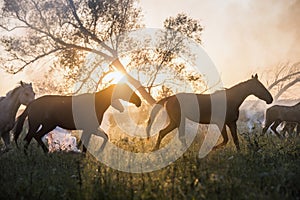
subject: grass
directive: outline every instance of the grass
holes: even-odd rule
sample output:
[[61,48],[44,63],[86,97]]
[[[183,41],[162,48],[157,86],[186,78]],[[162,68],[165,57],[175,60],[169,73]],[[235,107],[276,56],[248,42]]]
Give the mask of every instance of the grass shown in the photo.
[[231,142],[225,148],[212,152],[203,159],[198,159],[199,142],[194,142],[187,152],[175,162],[160,170],[148,173],[136,174],[127,173],[114,170],[97,161],[89,154],[85,155],[60,152],[46,155],[33,142],[30,146],[28,156],[24,155],[22,150],[14,149],[0,156],[0,199],[300,199],[300,137],[281,140],[272,136],[263,136],[247,135],[240,136],[242,151],[238,154]]

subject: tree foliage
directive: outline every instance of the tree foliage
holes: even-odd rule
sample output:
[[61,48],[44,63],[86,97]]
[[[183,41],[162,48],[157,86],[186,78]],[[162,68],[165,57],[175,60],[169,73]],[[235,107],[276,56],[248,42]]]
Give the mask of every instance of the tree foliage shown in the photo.
[[[179,62],[180,54],[189,52],[184,42],[184,38],[190,38],[200,44],[202,28],[199,21],[193,19],[184,14],[178,14],[177,16],[166,19],[164,23],[164,31],[156,47],[150,50],[137,49],[130,52],[131,60],[127,68],[123,65],[120,59],[123,55],[119,55],[120,50],[126,46],[134,44],[133,40],[125,41],[123,36],[142,27],[142,13],[136,0],[51,0],[44,1],[29,0],[5,0],[0,14],[0,26],[7,31],[13,33],[2,36],[0,40],[5,50],[6,54],[2,56],[1,61],[6,71],[14,74],[19,72],[28,66],[35,64],[38,60],[51,58],[54,66],[67,70],[66,77],[72,83],[80,83],[75,93],[82,89],[84,84],[90,84],[89,89],[97,89],[104,75],[114,70],[124,73],[130,83],[139,90],[140,94],[151,104],[155,102],[150,94],[151,88],[157,85],[161,86],[165,83],[157,84],[159,73],[172,71],[174,77],[184,78],[195,83],[201,81],[201,75],[188,70],[186,62]],[[148,70],[145,66],[150,63],[156,67],[148,71],[149,77],[142,84],[128,73],[128,69],[133,68],[140,72]],[[91,62],[90,54],[94,55]],[[193,55],[189,55],[192,61]],[[146,39],[141,46],[145,45]],[[147,92],[144,87],[148,88]]]
[[[144,44],[136,44],[142,46],[131,52],[132,61],[127,65],[130,70],[136,71],[138,78],[144,77],[144,85],[150,93],[155,88],[160,90],[159,94],[163,94],[166,88],[170,88],[171,94],[176,93],[179,85],[181,87],[181,91],[186,88],[181,85],[188,82],[194,89],[197,88],[199,93],[199,88],[203,89],[205,86],[202,75],[192,68],[194,64],[193,61],[196,55],[190,54],[191,42],[201,45],[201,41],[200,37],[203,29],[199,21],[193,19],[184,14],[180,13],[174,17],[167,18],[164,22],[164,29],[155,33],[159,35],[155,44],[153,45],[151,40],[144,40]],[[146,48],[147,46],[151,46],[151,48]],[[164,78],[161,77],[162,74]],[[158,95],[163,96],[165,95]]]
[[93,52],[109,59],[113,59],[116,53],[118,40],[118,36],[126,31],[130,31],[140,27],[141,13],[140,9],[136,7],[133,0],[89,0],[83,1],[65,0],[49,0],[45,1],[29,0],[20,1],[10,0],[5,0],[1,15],[1,27],[10,31],[19,29],[23,32],[19,38],[14,35],[3,37],[1,40],[7,52],[9,52],[12,58],[22,62],[24,65],[10,68],[10,72],[16,73],[28,65],[43,57],[53,54],[59,58],[62,66],[80,64],[79,59],[73,59],[78,53],[82,57],[81,52]]

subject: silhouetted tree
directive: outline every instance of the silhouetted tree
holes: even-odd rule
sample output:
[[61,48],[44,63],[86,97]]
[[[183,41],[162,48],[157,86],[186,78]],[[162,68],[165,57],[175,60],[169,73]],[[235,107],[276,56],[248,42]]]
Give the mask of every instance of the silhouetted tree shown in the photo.
[[[161,39],[150,55],[148,51],[132,51],[129,67],[125,67],[120,60],[121,56],[119,52],[134,41],[123,36],[128,33],[143,27],[141,10],[138,5],[136,0],[48,0],[44,1],[30,0],[4,0],[0,15],[0,26],[12,34],[6,34],[1,37],[1,42],[6,51],[1,60],[7,72],[15,74],[42,59],[53,59],[53,67],[64,68],[66,72],[66,78],[78,83],[75,92],[85,87],[96,90],[103,77],[110,72],[115,70],[123,73],[127,79],[140,93],[149,104],[155,103],[154,98],[150,95],[151,89],[155,84],[158,74],[164,72],[164,66],[168,66],[178,78],[183,77],[195,84],[201,84],[202,77],[197,73],[187,70],[185,62],[178,62],[179,53],[188,52],[183,37],[191,38],[198,43],[201,44],[201,33],[203,29],[199,22],[183,14],[179,14],[175,17],[171,17],[165,20],[164,25],[165,31],[161,35]],[[128,73],[128,68],[143,68],[148,60],[155,63],[155,68],[149,71],[149,79],[141,85],[140,81],[135,79],[132,75]],[[90,63],[87,57],[91,54],[95,55]],[[139,56],[144,58],[138,60]]]
[[272,91],[275,100],[279,99],[279,97],[285,93],[288,89],[294,86],[298,83],[300,82],[300,62],[295,62],[297,63],[290,64],[286,63],[276,67],[275,69],[273,68],[268,70],[267,76],[266,78],[268,83],[268,89]]
[[[6,70],[11,73],[17,73],[29,65],[44,57],[57,56],[61,65],[72,70],[78,68],[82,65],[84,56],[91,52],[98,55],[108,63],[112,63],[115,70],[117,70],[125,74],[129,82],[138,89],[142,96],[152,105],[155,101],[145,90],[138,81],[128,74],[125,68],[118,58],[118,44],[123,33],[134,30],[141,27],[141,11],[137,6],[135,0],[88,0],[84,1],[74,0],[49,0],[45,1],[29,0],[24,0],[20,1],[14,0],[4,0],[1,15],[1,27],[9,31],[22,31],[21,36],[5,36],[0,39],[10,57],[6,60],[12,65],[6,65]],[[17,67],[16,63],[20,64],[22,63],[21,67]],[[77,74],[85,71],[78,70]]]
[[[190,43],[192,42],[201,45],[201,35],[203,28],[198,20],[193,19],[185,14],[181,13],[173,17],[167,18],[164,22],[164,28],[161,32],[157,32],[158,40],[154,47],[150,48],[146,48],[148,41],[149,43],[154,42],[145,40],[141,47],[136,50],[131,52],[132,59],[128,66],[130,68],[137,71],[138,77],[143,77],[144,85],[150,94],[154,87],[163,88],[175,87],[179,85],[184,81],[188,82],[196,88],[202,88],[205,84],[202,75],[196,71],[191,69],[191,66],[195,55],[190,53]],[[180,58],[184,53],[189,60],[189,62]],[[163,73],[164,79],[160,78]]]

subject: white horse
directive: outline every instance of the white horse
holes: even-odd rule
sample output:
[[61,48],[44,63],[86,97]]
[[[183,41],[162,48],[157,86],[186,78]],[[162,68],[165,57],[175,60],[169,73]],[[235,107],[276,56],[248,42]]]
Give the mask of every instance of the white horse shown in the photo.
[[32,83],[28,84],[21,81],[19,86],[12,90],[7,93],[5,97],[1,97],[0,100],[0,135],[5,143],[5,147],[4,151],[9,149],[10,142],[10,138],[9,134],[10,130],[14,127],[16,114],[21,104],[26,105],[28,105],[35,97],[35,92],[34,94],[32,87]]

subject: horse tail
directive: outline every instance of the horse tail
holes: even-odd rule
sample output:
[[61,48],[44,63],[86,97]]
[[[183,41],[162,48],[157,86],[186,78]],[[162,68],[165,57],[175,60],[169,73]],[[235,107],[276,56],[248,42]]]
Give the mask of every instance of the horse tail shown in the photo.
[[23,125],[25,120],[28,115],[28,105],[26,108],[20,116],[18,117],[13,131],[14,139],[15,142],[17,147],[18,147],[18,145],[17,141],[21,132],[23,128]]
[[153,108],[150,115],[147,126],[146,130],[147,134],[147,137],[149,140],[150,136],[150,130],[155,118],[162,107],[164,107],[164,104],[168,101],[169,97],[162,99],[157,102]]

